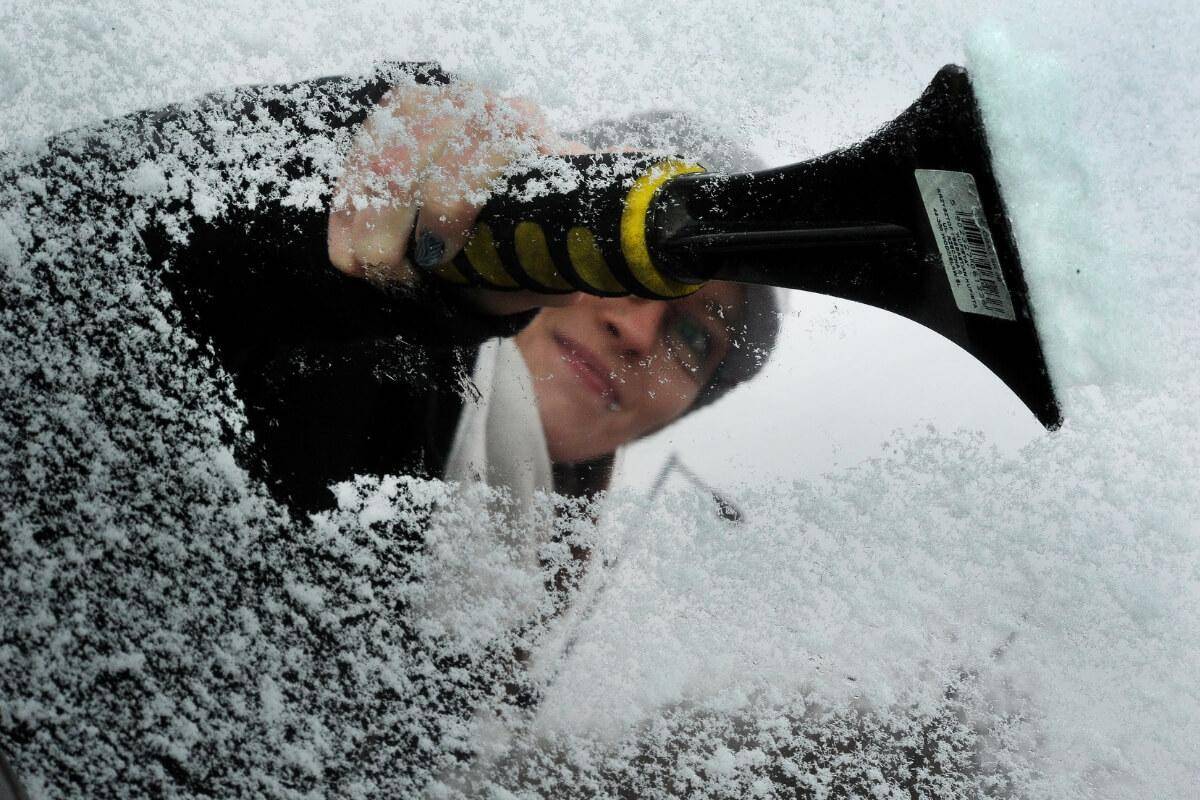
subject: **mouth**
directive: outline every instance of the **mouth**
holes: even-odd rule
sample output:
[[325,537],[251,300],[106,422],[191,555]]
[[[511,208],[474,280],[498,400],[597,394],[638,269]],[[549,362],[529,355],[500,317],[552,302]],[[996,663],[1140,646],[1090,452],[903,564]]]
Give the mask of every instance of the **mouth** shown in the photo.
[[605,367],[601,359],[574,340],[555,332],[552,337],[562,354],[563,358],[572,369],[585,387],[593,392],[608,405],[620,405],[621,399],[614,381],[610,377],[611,371]]

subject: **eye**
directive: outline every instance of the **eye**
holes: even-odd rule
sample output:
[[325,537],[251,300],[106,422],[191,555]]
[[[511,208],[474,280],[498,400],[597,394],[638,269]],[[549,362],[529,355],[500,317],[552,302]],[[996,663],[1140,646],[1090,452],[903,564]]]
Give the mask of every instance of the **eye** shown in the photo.
[[705,327],[690,316],[683,316],[678,325],[680,336],[685,344],[702,363],[706,360],[711,348],[711,336]]
[[690,314],[678,314],[671,318],[668,329],[668,348],[677,362],[691,373],[699,373],[707,363],[713,347],[713,336],[706,327]]

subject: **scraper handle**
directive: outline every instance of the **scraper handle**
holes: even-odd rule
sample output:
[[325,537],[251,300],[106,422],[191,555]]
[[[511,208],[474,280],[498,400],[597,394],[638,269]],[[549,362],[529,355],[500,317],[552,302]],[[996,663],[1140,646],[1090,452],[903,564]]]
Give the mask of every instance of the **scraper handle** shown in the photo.
[[700,167],[680,160],[635,153],[608,153],[550,157],[538,167],[515,175],[484,206],[462,252],[451,261],[434,270],[433,274],[449,282],[501,290],[526,289],[543,293],[583,292],[601,296],[635,295],[656,299],[682,297],[700,288],[702,282],[680,281],[663,272],[649,255],[655,233],[647,227],[652,200],[663,185],[681,175],[702,172]]

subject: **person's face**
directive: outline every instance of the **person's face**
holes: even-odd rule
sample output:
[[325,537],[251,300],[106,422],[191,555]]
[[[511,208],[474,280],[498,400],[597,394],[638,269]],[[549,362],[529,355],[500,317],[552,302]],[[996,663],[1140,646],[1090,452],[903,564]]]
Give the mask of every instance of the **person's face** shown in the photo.
[[712,282],[690,296],[671,301],[585,296],[575,305],[543,309],[515,339],[532,376],[541,419],[553,462],[576,463],[613,452],[620,446],[660,428],[681,415],[691,406],[730,347],[729,327],[740,320],[743,291],[735,284]]

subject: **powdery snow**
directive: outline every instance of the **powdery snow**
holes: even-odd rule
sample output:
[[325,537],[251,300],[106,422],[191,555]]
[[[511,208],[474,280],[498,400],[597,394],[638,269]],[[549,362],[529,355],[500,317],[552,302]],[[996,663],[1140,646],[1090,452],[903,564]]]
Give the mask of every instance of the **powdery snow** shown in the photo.
[[[1067,423],[1016,448],[975,432],[901,430],[871,459],[818,480],[776,479],[737,496],[750,513],[739,526],[720,521],[707,498],[684,490],[653,500],[617,492],[595,510],[546,501],[534,518],[515,524],[497,511],[503,496],[394,475],[336,486],[336,509],[302,520],[275,505],[236,463],[246,423],[211,353],[186,336],[154,266],[140,258],[135,226],[173,199],[187,198],[202,216],[271,192],[303,206],[321,187],[283,180],[276,155],[296,134],[276,124],[220,135],[217,163],[157,151],[105,176],[66,166],[5,185],[0,203],[0,464],[0,587],[0,743],[35,797],[243,794],[249,796],[710,796],[900,796],[906,785],[934,797],[1189,797],[1200,780],[1200,573],[1200,378],[1200,289],[1192,257],[1200,225],[1196,13],[1184,2],[1121,6],[963,3],[741,4],[695,2],[653,6],[614,1],[571,10],[542,4],[212,3],[202,15],[185,3],[18,4],[0,12],[0,144],[5,172],[40,156],[44,136],[231,85],[366,71],[375,60],[434,58],[469,78],[539,100],[562,129],[629,111],[668,106],[700,114],[777,162],[805,157],[857,138],[910,102],[941,63],[966,59],[975,76]],[[62,225],[73,186],[115,180],[136,200],[129,209],[95,208],[78,228]],[[569,545],[591,549],[590,566],[568,604],[541,584],[574,569]],[[145,151],[136,128],[115,127],[101,143]],[[312,152],[330,173],[346,141],[333,139]],[[532,568],[528,545],[550,529],[561,539],[540,549],[543,571]],[[772,419],[772,440],[811,419]],[[256,187],[244,196],[218,165]]]

